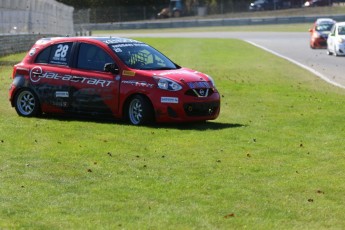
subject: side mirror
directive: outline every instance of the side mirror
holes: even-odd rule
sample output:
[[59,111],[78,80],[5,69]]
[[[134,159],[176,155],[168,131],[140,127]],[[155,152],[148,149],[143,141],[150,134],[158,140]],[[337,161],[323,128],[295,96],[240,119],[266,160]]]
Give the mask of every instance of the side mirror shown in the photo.
[[105,72],[109,72],[114,74],[118,74],[119,72],[119,70],[116,64],[114,63],[106,63],[104,66],[104,70]]

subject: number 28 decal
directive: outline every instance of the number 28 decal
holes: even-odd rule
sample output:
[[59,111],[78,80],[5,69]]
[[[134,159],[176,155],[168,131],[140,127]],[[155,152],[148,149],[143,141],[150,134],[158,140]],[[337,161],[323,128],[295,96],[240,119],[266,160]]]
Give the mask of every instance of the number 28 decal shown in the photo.
[[56,49],[54,57],[59,58],[65,58],[67,54],[67,52],[69,48],[69,46],[68,45],[64,45],[60,44],[56,47],[58,48]]

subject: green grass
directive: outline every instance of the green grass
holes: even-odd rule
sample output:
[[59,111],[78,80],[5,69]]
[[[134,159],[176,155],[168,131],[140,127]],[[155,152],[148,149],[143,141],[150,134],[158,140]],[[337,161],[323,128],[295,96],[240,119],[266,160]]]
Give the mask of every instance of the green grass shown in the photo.
[[222,95],[221,115],[217,120],[201,124],[157,125],[146,127],[130,126],[120,122],[105,122],[100,120],[70,119],[59,117],[25,118],[17,116],[7,99],[12,67],[4,61],[20,60],[21,56],[0,59],[0,63],[6,63],[0,67],[0,183],[0,229],[244,229],[341,229],[345,224],[344,205],[345,175],[343,110],[345,91],[325,83],[310,73],[270,54],[239,40],[223,39],[162,39],[140,38],[162,51],[179,64],[197,69],[213,76]]

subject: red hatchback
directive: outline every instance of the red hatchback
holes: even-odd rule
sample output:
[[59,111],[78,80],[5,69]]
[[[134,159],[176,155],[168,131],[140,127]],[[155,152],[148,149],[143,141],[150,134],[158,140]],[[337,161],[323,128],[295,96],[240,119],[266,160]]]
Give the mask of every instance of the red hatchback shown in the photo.
[[327,48],[327,39],[330,32],[335,22],[333,19],[327,18],[320,18],[316,20],[311,29],[309,29],[310,35],[310,46],[312,49],[319,48]]
[[42,113],[68,113],[93,115],[103,117],[110,115],[115,118],[124,118],[134,125],[145,124],[152,121],[161,122],[186,122],[212,120],[218,117],[220,110],[220,96],[211,77],[200,72],[179,66],[155,49],[144,43],[130,39],[107,37],[65,37],[61,38],[44,38],[37,41],[22,61],[14,66],[12,83],[9,94],[11,104],[19,115],[25,117],[36,116]]

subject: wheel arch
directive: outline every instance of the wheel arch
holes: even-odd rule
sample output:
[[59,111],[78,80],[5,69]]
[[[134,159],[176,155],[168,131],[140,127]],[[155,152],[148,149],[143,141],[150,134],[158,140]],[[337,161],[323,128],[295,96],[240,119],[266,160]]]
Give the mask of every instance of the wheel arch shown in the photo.
[[41,105],[41,99],[39,95],[36,91],[36,90],[31,87],[27,86],[24,86],[20,87],[16,87],[13,93],[13,96],[12,96],[10,101],[13,108],[15,104],[15,100],[19,93],[23,91],[24,90],[30,90],[34,95],[35,93],[36,99],[37,99],[39,104]]
[[19,87],[13,94],[13,96],[11,100],[11,105],[16,108],[17,111],[16,100],[17,100],[19,95],[24,91],[28,91],[34,96],[35,100],[36,102],[37,100],[35,112],[31,115],[28,115],[29,117],[34,116],[38,116],[42,114],[41,100],[40,99],[36,91],[33,89],[27,86],[23,86],[25,87]]
[[31,90],[35,95],[37,98],[39,103],[41,104],[41,99],[39,96],[39,95],[33,87],[30,87],[30,83],[26,76],[21,75],[17,75],[13,80],[12,84],[13,90],[10,100],[12,107],[14,107],[15,99],[18,94],[19,93],[23,90],[28,89],[26,90]]

